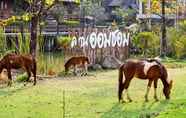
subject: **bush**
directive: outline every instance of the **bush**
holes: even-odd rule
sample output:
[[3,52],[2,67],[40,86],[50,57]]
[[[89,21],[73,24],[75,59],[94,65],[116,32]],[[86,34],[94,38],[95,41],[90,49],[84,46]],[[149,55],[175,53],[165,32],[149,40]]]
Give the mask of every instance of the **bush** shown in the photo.
[[168,33],[167,37],[169,41],[168,45],[169,55],[173,57],[180,58],[184,58],[186,55],[186,34],[183,33],[183,30],[179,29],[180,30],[176,30],[175,28],[170,28],[169,30],[168,28]]
[[6,51],[6,36],[5,36],[3,28],[0,28],[0,52],[2,52]]
[[18,75],[16,78],[17,83],[18,82],[22,82],[26,81],[28,77],[27,73],[23,73],[25,74]]
[[141,48],[143,51],[143,55],[147,56],[152,55],[150,56],[155,55],[157,55],[159,53],[160,45],[159,37],[153,32],[142,32],[133,37],[133,42],[135,46],[136,47]]
[[57,41],[59,45],[60,46],[64,48],[66,48],[70,46],[71,38],[72,37],[66,36],[60,36],[62,37],[58,37],[57,40]]

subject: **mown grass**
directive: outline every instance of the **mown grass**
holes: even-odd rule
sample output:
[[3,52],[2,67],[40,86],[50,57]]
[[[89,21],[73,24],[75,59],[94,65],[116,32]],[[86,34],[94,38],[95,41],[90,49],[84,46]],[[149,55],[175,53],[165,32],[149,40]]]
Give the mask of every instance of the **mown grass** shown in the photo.
[[19,83],[14,83],[13,87],[8,88],[6,87],[0,89],[0,118],[63,118],[63,114],[67,118],[151,118],[155,117],[162,118],[184,118],[186,115],[186,94],[185,90],[186,86],[186,81],[185,77],[186,73],[186,68],[179,68],[175,69],[169,69],[170,76],[174,81],[174,86],[172,92],[170,101],[165,100],[162,91],[162,85],[159,80],[158,94],[160,101],[156,103],[153,99],[153,88],[151,91],[149,96],[150,100],[148,103],[144,102],[144,96],[146,88],[147,81],[143,81],[138,79],[134,79],[131,84],[129,90],[130,94],[134,101],[131,103],[119,104],[117,97],[117,77],[118,73],[117,70],[113,70],[98,72],[91,72],[89,76],[85,77],[71,77],[61,78],[46,80],[39,81],[37,86],[33,86],[30,84],[25,87]]

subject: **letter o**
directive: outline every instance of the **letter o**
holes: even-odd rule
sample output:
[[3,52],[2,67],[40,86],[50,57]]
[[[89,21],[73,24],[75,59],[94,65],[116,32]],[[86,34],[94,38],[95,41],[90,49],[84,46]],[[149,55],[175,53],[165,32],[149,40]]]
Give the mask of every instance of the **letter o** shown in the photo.
[[118,32],[116,36],[117,40],[117,44],[120,48],[122,46],[123,36],[121,32]]
[[98,46],[99,48],[103,48],[104,42],[104,37],[103,33],[99,33],[97,39]]
[[90,42],[91,48],[94,48],[92,49],[96,48],[96,40],[97,36],[96,38],[96,33],[94,32],[90,34]]

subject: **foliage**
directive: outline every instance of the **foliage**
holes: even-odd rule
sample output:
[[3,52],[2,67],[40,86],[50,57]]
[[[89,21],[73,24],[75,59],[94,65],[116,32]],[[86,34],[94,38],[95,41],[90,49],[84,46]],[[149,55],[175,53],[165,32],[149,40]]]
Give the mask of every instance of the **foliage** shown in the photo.
[[106,19],[105,9],[103,7],[101,3],[104,1],[102,0],[82,0],[81,3],[81,8],[82,6],[81,11],[83,16],[92,16],[94,19],[96,23],[98,23],[104,20],[105,19]]
[[39,34],[41,35],[38,35],[38,46],[40,51],[43,52],[44,52],[44,38],[43,34]]
[[186,30],[186,26],[184,22],[180,23],[179,27],[180,27],[179,29],[173,28],[169,28],[168,31],[168,35],[167,37],[169,41],[169,55],[177,58],[182,58],[186,56],[186,33],[185,35]]
[[[133,15],[137,12],[133,9],[127,8],[129,9],[116,8],[113,12],[113,14],[119,17],[118,22],[119,24],[124,25],[122,24],[128,25],[128,22],[130,24],[135,22],[135,17],[137,16]],[[121,17],[121,21],[119,20]]]
[[28,77],[27,73],[23,73],[25,74],[18,75],[16,78],[17,83],[18,82],[22,82],[26,81]]
[[70,46],[70,41],[71,43],[72,38],[68,36],[61,36],[57,38],[57,41],[60,46],[64,48],[66,48]]
[[80,21],[76,20],[64,20],[64,22],[63,23],[70,26],[76,26],[80,24]]
[[133,37],[133,42],[135,46],[142,49],[143,51],[143,55],[149,55],[153,56],[154,54],[154,56],[158,54],[160,46],[159,48],[159,46],[160,42],[159,44],[159,38],[155,33],[151,32],[142,32]]
[[64,19],[64,12],[65,10],[63,6],[61,5],[63,4],[57,4],[57,6],[56,4],[52,10],[51,8],[51,13],[57,21],[58,23],[62,23]]
[[24,54],[28,54],[30,49],[30,36],[31,35],[27,34],[24,35],[25,39],[22,39],[21,33],[18,33],[18,39],[19,49],[19,53]]
[[12,37],[11,39],[12,47],[11,45],[11,50],[15,50],[21,54],[28,54],[30,49],[30,35],[26,33],[24,35],[24,39],[22,38],[22,34],[20,33],[18,33],[17,37]]
[[63,64],[64,66],[64,58],[63,53],[39,53],[37,56],[38,62],[39,64],[37,66],[37,70],[39,74],[51,75],[56,74],[57,74],[63,71],[64,69]]
[[[160,14],[161,12],[161,0],[151,0],[151,8],[149,12],[149,10],[146,6],[145,12],[147,13],[152,12],[152,13],[156,13]],[[165,9],[165,13],[168,14],[172,14],[176,13],[176,11],[178,4],[176,4],[176,0],[168,0],[170,1],[165,0],[166,4]],[[149,0],[143,0],[143,1],[147,7],[148,1]]]
[[5,33],[3,29],[4,28],[0,28],[0,52],[4,52],[5,51],[7,47],[6,46],[6,38]]

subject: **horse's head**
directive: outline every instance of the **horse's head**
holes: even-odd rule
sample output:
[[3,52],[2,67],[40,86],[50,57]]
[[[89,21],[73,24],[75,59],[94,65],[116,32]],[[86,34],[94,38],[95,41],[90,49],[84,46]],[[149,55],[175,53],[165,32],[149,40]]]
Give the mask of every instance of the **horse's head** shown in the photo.
[[68,63],[65,63],[64,68],[65,66],[65,72],[68,72],[69,68]]
[[168,84],[165,88],[164,86],[163,92],[166,98],[166,99],[170,99],[170,96],[173,82],[171,79],[168,83]]

